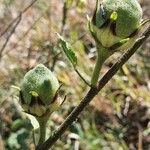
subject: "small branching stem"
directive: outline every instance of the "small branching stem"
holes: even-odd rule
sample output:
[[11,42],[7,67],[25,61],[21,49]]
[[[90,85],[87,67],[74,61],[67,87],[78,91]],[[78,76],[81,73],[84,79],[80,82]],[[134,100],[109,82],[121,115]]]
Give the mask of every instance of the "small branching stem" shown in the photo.
[[87,81],[86,80],[81,74],[77,68],[74,68],[74,69],[79,76],[84,82],[84,83],[90,87],[91,87],[90,83]]

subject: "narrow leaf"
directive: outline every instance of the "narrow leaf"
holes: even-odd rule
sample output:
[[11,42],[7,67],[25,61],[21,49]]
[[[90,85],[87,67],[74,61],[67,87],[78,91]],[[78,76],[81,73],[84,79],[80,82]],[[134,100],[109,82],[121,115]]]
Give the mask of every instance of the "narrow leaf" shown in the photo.
[[69,44],[64,40],[62,36],[61,36],[57,33],[58,36],[60,40],[60,44],[61,44],[63,50],[67,57],[70,61],[72,63],[73,67],[76,67],[77,63],[77,58],[74,52],[71,48],[70,46],[69,48]]

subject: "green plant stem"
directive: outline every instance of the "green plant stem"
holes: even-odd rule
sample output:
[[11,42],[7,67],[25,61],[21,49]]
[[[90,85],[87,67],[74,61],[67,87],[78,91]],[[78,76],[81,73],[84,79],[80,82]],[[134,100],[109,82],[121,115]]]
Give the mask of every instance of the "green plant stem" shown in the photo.
[[90,87],[91,87],[91,84],[87,81],[86,80],[81,74],[78,70],[79,69],[75,68],[74,69],[79,76],[84,82],[84,83]]
[[40,128],[39,126],[40,132],[40,136],[39,140],[38,145],[42,144],[45,140],[46,134],[46,128],[47,120],[49,119],[45,118],[37,118],[37,119],[39,123]]
[[91,80],[91,84],[92,86],[96,86],[98,81],[101,69],[106,59],[111,55],[108,51],[108,50],[98,43],[96,47],[97,49],[97,56],[96,63],[93,73]]

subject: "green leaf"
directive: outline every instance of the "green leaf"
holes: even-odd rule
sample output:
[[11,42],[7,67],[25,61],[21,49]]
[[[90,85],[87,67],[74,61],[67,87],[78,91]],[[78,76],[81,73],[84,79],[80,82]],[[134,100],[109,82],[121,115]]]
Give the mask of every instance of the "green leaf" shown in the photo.
[[64,40],[62,36],[61,36],[57,33],[58,36],[60,40],[60,44],[61,44],[63,50],[67,57],[70,61],[72,63],[73,67],[76,67],[77,63],[77,58],[74,52],[71,48],[70,46],[69,48],[69,44]]
[[32,129],[32,125],[30,121],[31,120],[26,119],[24,120],[20,119],[16,119],[15,122],[14,120],[11,126],[11,129],[14,131],[20,130],[22,128],[26,128],[24,129],[31,130]]

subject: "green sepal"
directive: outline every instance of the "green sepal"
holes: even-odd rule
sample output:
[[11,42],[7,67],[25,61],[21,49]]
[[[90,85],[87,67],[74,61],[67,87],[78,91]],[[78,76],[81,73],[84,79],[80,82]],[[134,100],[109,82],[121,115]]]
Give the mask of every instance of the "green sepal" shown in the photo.
[[113,50],[114,50],[121,47],[122,46],[130,40],[130,38],[125,38],[127,39],[123,39],[113,45],[108,49]]
[[30,108],[30,113],[34,115],[35,114],[37,116],[42,116],[46,111],[46,107],[43,106],[38,104],[36,104],[31,107]]
[[88,29],[93,38],[94,38],[95,42],[100,44],[100,41],[98,39],[96,34],[93,29],[93,25],[90,18],[88,17],[90,16],[87,16],[88,24]]

